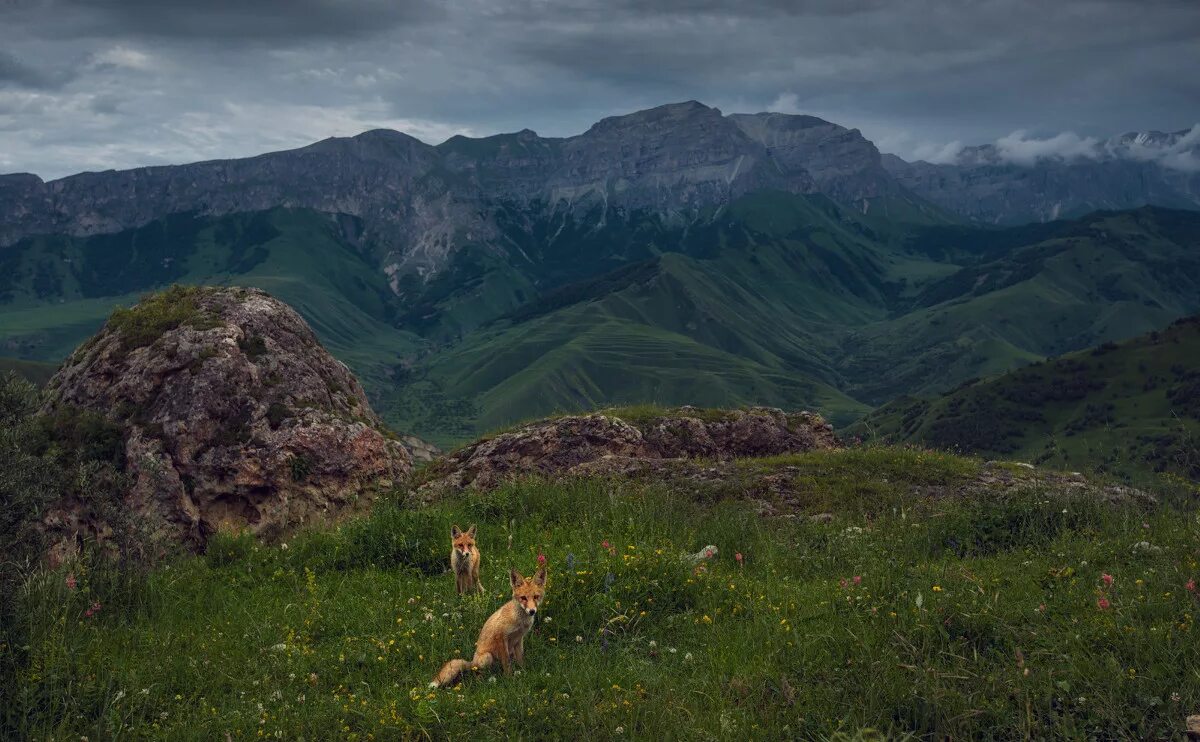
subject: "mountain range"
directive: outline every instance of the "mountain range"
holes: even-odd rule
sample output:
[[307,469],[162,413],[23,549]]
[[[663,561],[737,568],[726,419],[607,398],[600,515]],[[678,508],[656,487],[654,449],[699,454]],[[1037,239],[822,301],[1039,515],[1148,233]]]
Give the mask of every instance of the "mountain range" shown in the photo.
[[812,406],[845,424],[898,395],[940,393],[972,377],[998,373],[1051,356],[1155,330],[1200,308],[1200,211],[1200,190],[1187,170],[1191,134],[1133,137],[1125,150],[1106,145],[1104,157],[1044,155],[1019,163],[1002,147],[963,150],[955,164],[907,163],[881,152],[859,132],[814,117],[772,113],[728,115],[693,101],[602,120],[577,137],[544,138],[528,130],[478,139],[456,136],[434,147],[399,132],[380,130],[246,159],[76,175],[47,183],[27,174],[0,176],[0,355],[55,363],[98,327],[111,308],[171,282],[258,285],[298,308],[333,352],[359,372],[379,412],[393,424],[446,445],[525,417],[615,403]]

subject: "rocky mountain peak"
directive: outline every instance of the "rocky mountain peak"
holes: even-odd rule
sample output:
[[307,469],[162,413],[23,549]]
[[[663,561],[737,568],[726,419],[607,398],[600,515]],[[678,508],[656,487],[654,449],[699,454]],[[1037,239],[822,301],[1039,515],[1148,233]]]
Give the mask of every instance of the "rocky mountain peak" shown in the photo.
[[[44,412],[51,414],[87,409],[104,415],[122,427],[130,489],[119,509],[143,528],[148,541],[203,547],[210,533],[222,528],[243,529],[273,537],[315,520],[329,520],[370,501],[373,492],[410,472],[411,458],[402,445],[382,427],[353,374],[324,350],[307,324],[294,310],[257,289],[174,287],[129,309],[118,309],[99,333],[77,350],[50,381]],[[48,515],[45,527],[57,537],[59,551],[69,550],[79,535],[101,537],[113,527],[85,503],[59,502]]]

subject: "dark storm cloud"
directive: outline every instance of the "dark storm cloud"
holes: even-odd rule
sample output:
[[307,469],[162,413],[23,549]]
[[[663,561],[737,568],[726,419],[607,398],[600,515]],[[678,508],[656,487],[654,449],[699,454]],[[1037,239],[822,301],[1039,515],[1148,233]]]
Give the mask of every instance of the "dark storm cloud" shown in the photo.
[[0,50],[0,88],[8,86],[35,89],[51,89],[59,87],[66,83],[72,76],[66,71],[41,69],[25,63],[14,55]]
[[730,111],[776,110],[809,113],[860,129],[884,149],[906,156],[946,157],[965,144],[1048,138],[1067,131],[1079,140],[1137,129],[1186,129],[1200,119],[1200,17],[1200,0],[623,0],[210,0],[206,3],[135,0],[0,0],[0,171],[26,169],[54,176],[75,170],[248,154],[380,126],[399,128],[432,142],[458,131],[480,135],[529,127],[549,136],[581,132],[598,118],[676,100],[697,99]]
[[440,14],[439,4],[431,0],[26,0],[18,0],[12,13],[15,19],[34,26],[54,18],[55,26],[46,28],[47,35],[78,36],[163,37],[190,40],[198,39],[259,42],[300,41],[316,39],[348,39],[384,33],[400,24],[422,22],[435,18]]

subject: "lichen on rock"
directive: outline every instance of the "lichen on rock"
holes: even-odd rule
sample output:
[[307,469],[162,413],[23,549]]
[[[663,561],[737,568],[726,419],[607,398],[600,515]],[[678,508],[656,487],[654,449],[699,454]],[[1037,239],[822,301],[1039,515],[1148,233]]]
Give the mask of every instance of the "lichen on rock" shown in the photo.
[[[277,535],[309,522],[333,519],[370,501],[374,492],[409,473],[412,460],[400,441],[385,431],[353,374],[322,347],[313,332],[294,310],[260,290],[241,288],[172,287],[129,309],[117,310],[99,333],[79,348],[49,382],[43,412],[74,408],[100,412],[124,429],[126,468],[132,483],[121,505],[157,539],[199,549],[217,528],[246,529],[263,536]],[[60,502],[44,521],[60,552],[69,548],[81,536],[100,536],[108,527],[76,503]]]

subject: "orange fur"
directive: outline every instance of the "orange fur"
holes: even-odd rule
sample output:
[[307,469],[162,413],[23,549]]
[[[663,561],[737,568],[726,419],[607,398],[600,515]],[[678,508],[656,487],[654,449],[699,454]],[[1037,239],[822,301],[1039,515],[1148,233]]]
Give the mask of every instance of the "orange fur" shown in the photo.
[[523,666],[524,660],[523,640],[531,629],[539,606],[544,597],[546,581],[546,571],[543,566],[533,577],[523,577],[515,570],[510,570],[510,582],[512,586],[512,599],[504,604],[487,619],[480,633],[472,660],[452,659],[445,664],[430,683],[430,687],[442,687],[452,683],[468,669],[484,669],[499,660],[506,674],[511,674],[513,662]]
[[475,541],[476,527],[473,523],[464,533],[457,525],[452,525],[451,536],[452,543],[451,558],[451,569],[455,576],[457,593],[461,595],[466,592],[475,591],[482,593],[484,589],[480,577],[480,566],[481,556]]

